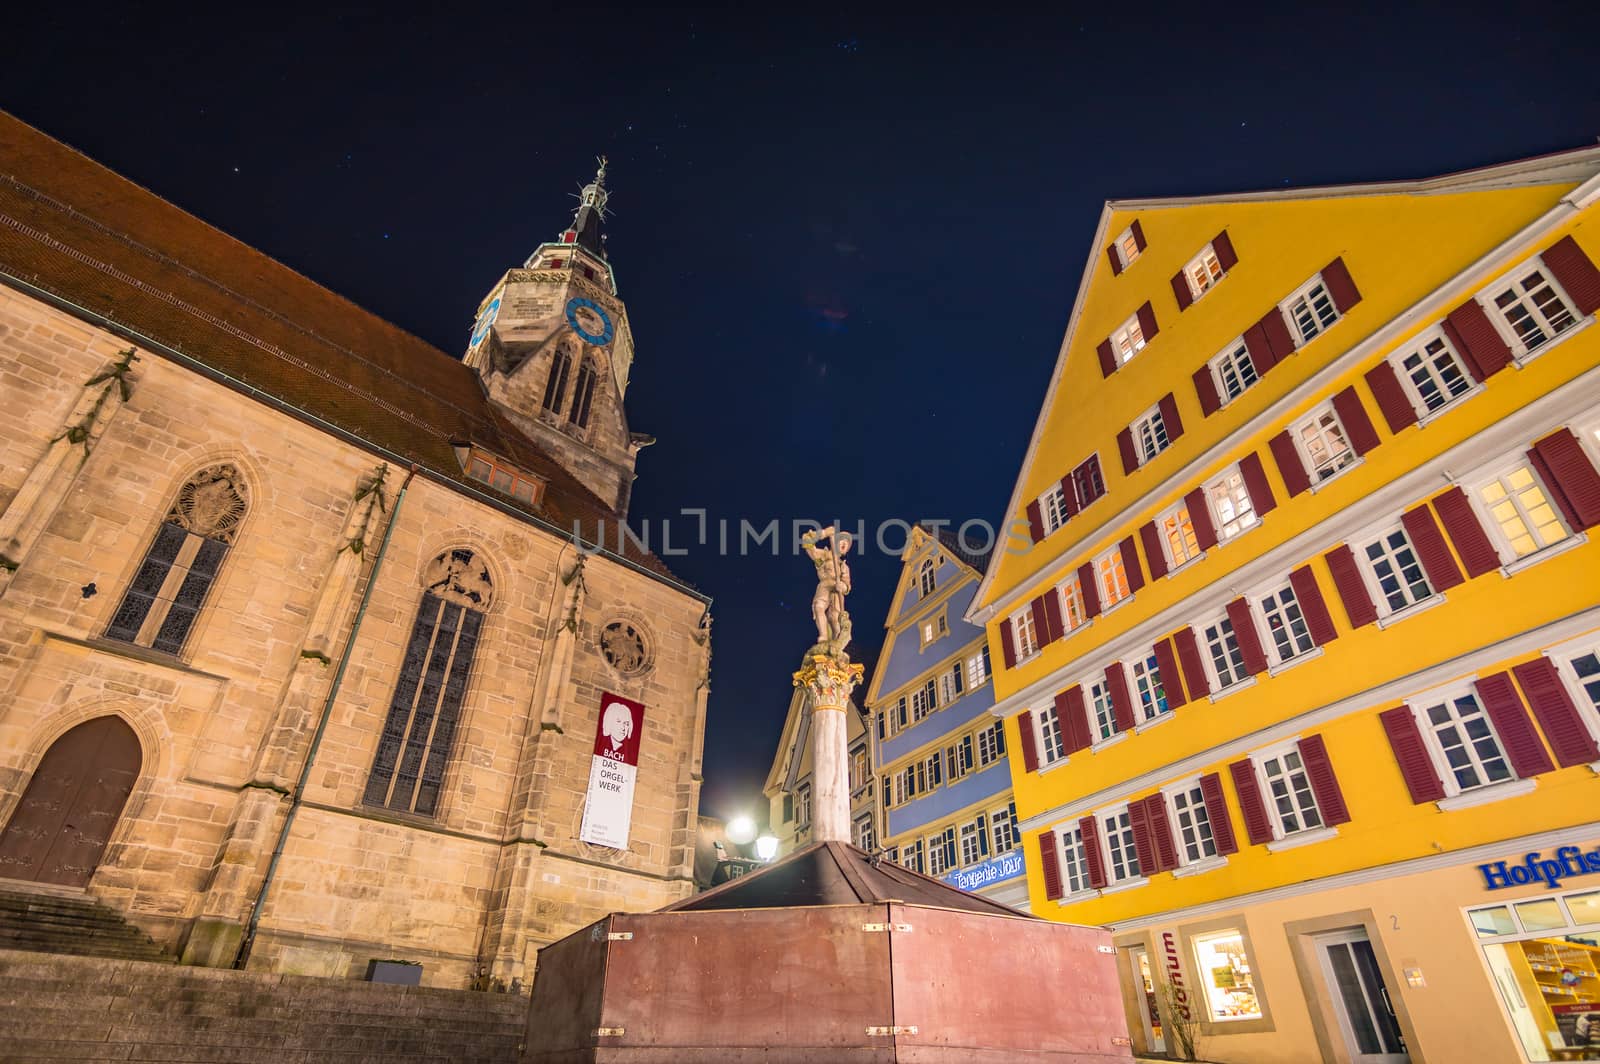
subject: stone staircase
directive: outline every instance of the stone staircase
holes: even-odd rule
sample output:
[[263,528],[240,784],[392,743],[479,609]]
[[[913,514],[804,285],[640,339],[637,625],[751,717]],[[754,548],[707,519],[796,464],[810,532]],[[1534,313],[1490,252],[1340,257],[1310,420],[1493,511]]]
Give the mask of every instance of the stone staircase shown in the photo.
[[48,887],[0,880],[0,949],[172,963],[173,958],[134,925],[81,890]]
[[177,966],[170,963],[0,950],[0,1060],[12,1064],[70,1061],[222,1062],[241,1064],[517,1064],[529,1000],[520,995],[384,985],[355,981]]

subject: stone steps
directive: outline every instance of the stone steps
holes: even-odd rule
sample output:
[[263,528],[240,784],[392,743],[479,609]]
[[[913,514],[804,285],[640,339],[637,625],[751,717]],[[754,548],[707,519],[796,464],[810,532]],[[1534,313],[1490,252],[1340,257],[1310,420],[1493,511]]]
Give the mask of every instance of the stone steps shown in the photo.
[[61,888],[47,889],[9,881],[0,883],[0,949],[153,961],[173,960],[145,934],[120,915],[83,892],[71,892]]
[[527,998],[517,995],[373,984],[356,981],[186,967],[132,960],[0,950],[0,1055],[6,1062],[113,1061],[230,1064],[516,1064],[526,1021]]

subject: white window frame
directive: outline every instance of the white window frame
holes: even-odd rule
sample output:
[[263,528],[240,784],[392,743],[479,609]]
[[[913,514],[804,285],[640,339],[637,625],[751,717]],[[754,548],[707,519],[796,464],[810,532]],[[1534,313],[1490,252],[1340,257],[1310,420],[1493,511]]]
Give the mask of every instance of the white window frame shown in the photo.
[[[1102,615],[1132,599],[1133,593],[1119,545],[1114,545],[1094,557],[1092,564],[1098,590]],[[1103,563],[1110,561],[1114,570],[1121,573],[1123,589],[1121,595],[1113,598],[1112,590],[1107,581]]]
[[[1019,842],[1015,816],[1010,805],[989,812],[989,826],[991,846],[991,853],[995,856],[1010,852],[1015,849]],[[998,833],[1004,828],[1005,833],[1004,842]]]
[[1113,331],[1110,338],[1113,356],[1118,365],[1124,365],[1131,361],[1148,343],[1148,339],[1144,337],[1137,313],[1135,313]]
[[970,692],[989,680],[987,649],[986,646],[979,652],[969,655],[966,660],[966,670],[967,688]]
[[[1166,806],[1180,872],[1185,870],[1200,871],[1226,862],[1226,858],[1218,849],[1210,810],[1205,801],[1198,775],[1162,788],[1160,793]],[[1183,812],[1178,808],[1177,798],[1182,795],[1192,811],[1195,804],[1205,811],[1206,819],[1205,829],[1209,836],[1210,853],[1205,852],[1207,843],[1201,834],[1198,823],[1191,812],[1190,817],[1195,829],[1198,856],[1191,856],[1183,837]],[[1198,804],[1194,799],[1198,794]]]
[[[1369,529],[1366,533],[1351,538],[1349,544],[1357,563],[1357,568],[1377,609],[1381,621],[1427,607],[1437,601],[1443,601],[1443,595],[1428,579],[1415,545],[1400,521]],[[1375,565],[1368,552],[1369,548],[1374,542],[1381,541],[1385,546],[1384,554],[1393,560],[1390,538],[1396,533],[1402,536],[1415,561],[1423,582],[1430,591],[1426,596],[1413,597],[1412,587],[1398,571],[1407,604],[1399,607],[1392,606],[1382,588]]]
[[1123,271],[1128,268],[1141,257],[1143,249],[1139,248],[1133,236],[1131,224],[1114,238],[1113,244]]
[[1069,634],[1089,623],[1080,580],[1075,571],[1056,587],[1054,592],[1060,597],[1061,615],[1065,634]]
[[941,607],[935,611],[923,617],[918,623],[920,643],[919,649],[924,649],[942,639],[949,631],[946,607]]
[[[1181,498],[1178,502],[1161,512],[1154,520],[1169,575],[1181,568],[1203,558],[1206,553],[1199,546],[1192,516],[1189,512],[1187,498]],[[1177,523],[1178,533],[1185,543],[1184,556],[1180,558],[1174,548],[1168,529],[1169,521]],[[1188,531],[1186,536],[1182,533],[1185,523]],[[1187,545],[1190,541],[1193,545],[1192,553]]]
[[945,848],[945,834],[942,830],[933,835],[926,836],[924,841],[927,858],[927,875],[934,877],[939,877],[949,871],[952,866],[947,863],[947,854]]
[[[1497,331],[1510,347],[1515,360],[1520,363],[1548,349],[1561,338],[1584,324],[1588,317],[1578,313],[1577,308],[1547,265],[1537,255],[1505,272],[1496,281],[1480,290],[1475,298]],[[1522,288],[1522,279],[1534,271],[1540,272],[1572,322],[1560,331],[1555,331],[1549,318],[1529,300]],[[1515,287],[1519,302],[1535,317],[1539,330],[1545,334],[1545,340],[1531,347],[1524,343],[1495,300],[1508,286]]]
[[[1056,706],[1052,702],[1032,714],[1032,724],[1037,742],[1041,768],[1051,765],[1065,762],[1067,758],[1064,735]],[[1050,741],[1053,734],[1054,742]]]
[[[1571,528],[1554,494],[1524,452],[1517,452],[1489,465],[1476,470],[1463,486],[1474,511],[1494,545],[1503,565],[1508,568],[1520,568],[1541,558],[1576,545],[1572,540],[1581,533]],[[1518,554],[1481,492],[1485,488],[1520,469],[1527,469],[1543,496],[1563,534],[1561,538],[1544,544],[1525,554]],[[1508,489],[1507,499],[1511,501],[1530,536],[1542,538],[1529,522],[1523,505],[1510,494]]]
[[1102,671],[1083,678],[1080,682],[1088,712],[1092,744],[1098,746],[1116,737],[1119,733],[1110,686]]
[[1139,467],[1144,466],[1171,446],[1171,437],[1158,404],[1145,411],[1129,425]]
[[[1591,697],[1572,662],[1575,657],[1593,655],[1600,660],[1600,640],[1590,634],[1543,651],[1543,655],[1554,664],[1574,703],[1578,707],[1579,715],[1592,739],[1600,745],[1600,695]],[[1600,773],[1600,761],[1590,765],[1592,770]],[[1600,673],[1596,673],[1595,682],[1600,686]]]
[[[1323,277],[1320,271],[1296,289],[1278,305],[1294,340],[1297,351],[1335,325],[1343,318]],[[1296,316],[1293,309],[1300,300],[1305,300],[1316,321],[1314,329],[1308,334]],[[1312,294],[1320,287],[1326,303],[1326,308],[1333,316],[1325,320],[1318,310]]]
[[919,567],[918,578],[919,589],[921,597],[925,598],[933,594],[937,587],[936,576],[937,565],[934,558],[925,558]]
[[[1290,430],[1291,439],[1305,465],[1313,491],[1362,463],[1350,440],[1348,431],[1331,402],[1325,402],[1295,421]],[[1324,424],[1324,417],[1330,417],[1344,448],[1340,457],[1319,466],[1304,438],[1303,432],[1307,427],[1316,425],[1319,438],[1327,445],[1328,429]],[[1325,467],[1328,471],[1326,475],[1320,475],[1319,471]]]
[[[1255,364],[1242,335],[1229,343],[1208,362],[1215,386],[1220,407],[1225,407],[1241,396],[1261,380],[1261,372]],[[1224,370],[1225,366],[1231,367],[1241,386],[1237,394],[1230,394]],[[1250,379],[1246,381],[1242,366],[1248,366],[1248,375]]]
[[870,853],[876,849],[875,840],[875,834],[871,815],[868,814],[857,818],[854,822],[856,845],[861,849]]
[[[1160,676],[1159,662],[1150,647],[1141,652],[1127,666],[1130,679],[1130,693],[1135,703],[1136,729],[1169,717],[1172,712],[1170,698],[1165,691],[1166,678]],[[1159,700],[1148,678],[1153,668],[1161,692]],[[1145,698],[1148,693],[1150,701],[1149,706],[1153,712],[1146,712]],[[1158,708],[1161,702],[1166,702],[1166,709]]]
[[1090,886],[1086,848],[1078,825],[1074,823],[1064,828],[1058,827],[1051,832],[1056,842],[1061,871],[1061,878],[1064,898],[1090,893],[1095,889]]
[[[1280,842],[1290,838],[1306,836],[1313,832],[1328,830],[1324,812],[1317,801],[1297,740],[1291,739],[1252,753],[1249,758],[1263,804],[1266,809],[1274,841]],[[1291,803],[1301,825],[1292,831],[1286,829],[1281,811],[1273,793],[1265,762],[1278,760],[1288,782]],[[1298,771],[1305,779],[1305,793],[1310,797],[1310,807],[1319,821],[1314,827],[1305,823],[1305,808],[1297,799],[1290,770],[1284,761],[1290,754],[1302,761]]]
[[[1437,776],[1443,784],[1446,800],[1499,789],[1501,785],[1519,782],[1504,743],[1500,738],[1473,683],[1466,681],[1430,690],[1406,699],[1405,703],[1412,713]],[[1463,787],[1458,781],[1428,712],[1431,707],[1441,704],[1455,705],[1456,701],[1463,698],[1473,699],[1509,775],[1501,780],[1488,780],[1481,752],[1472,749],[1468,754],[1473,767],[1483,778],[1481,782],[1470,787]]]
[[1047,536],[1065,525],[1068,519],[1064,489],[1058,481],[1039,496],[1038,501],[1040,508],[1043,534]]
[[[1125,803],[1097,811],[1094,815],[1107,888],[1136,885],[1147,881],[1147,873],[1140,864],[1133,836],[1129,806]],[[1113,831],[1120,836],[1121,849],[1127,859],[1123,862],[1125,874],[1118,875],[1113,847]],[[1119,822],[1128,818],[1129,824],[1125,827]],[[1108,820],[1116,826],[1108,827]],[[1138,869],[1128,873],[1127,869]]]
[[998,721],[976,732],[976,769],[981,770],[1006,759],[1003,722]]
[[[1217,285],[1227,276],[1227,271],[1223,269],[1214,247],[1214,242],[1209,242],[1183,267],[1183,274],[1188,286],[1192,302],[1197,301]],[[1204,277],[1204,282],[1196,282],[1197,274]]]
[[1031,602],[1010,616],[1014,652],[1016,661],[1019,665],[1039,654],[1041,647],[1034,625]]
[[[1309,629],[1309,622],[1304,613],[1304,607],[1286,573],[1281,578],[1259,587],[1247,597],[1252,623],[1256,624],[1258,636],[1274,667],[1281,667],[1316,655],[1319,648]],[[1268,596],[1272,597],[1278,612],[1283,613],[1282,594],[1286,591],[1290,594],[1304,632],[1303,640],[1295,633],[1292,621],[1284,613],[1284,621],[1294,653],[1284,655],[1273,633],[1270,616],[1265,601]],[[1300,648],[1302,641],[1310,641],[1310,646]]]
[[803,829],[810,827],[812,816],[812,798],[811,787],[809,783],[802,783],[796,786],[795,794],[796,798],[795,804],[796,822],[797,828]]
[[[1192,625],[1202,658],[1202,663],[1211,687],[1211,695],[1213,699],[1224,692],[1231,691],[1252,682],[1254,678],[1244,661],[1242,649],[1239,645],[1237,633],[1233,631],[1231,618],[1225,610]],[[1229,664],[1229,680],[1225,683],[1217,668],[1210,639],[1206,633],[1208,628],[1216,628]],[[1232,638],[1232,653],[1228,653],[1227,641]]]
[[[1425,423],[1481,390],[1482,385],[1476,381],[1463,359],[1441,327],[1434,327],[1422,333],[1394,351],[1387,359],[1420,422]],[[1426,374],[1443,400],[1439,405],[1430,408],[1421,390],[1404,364],[1404,360],[1411,355],[1418,355],[1426,368]],[[1429,354],[1427,348],[1433,344],[1440,344],[1440,352],[1449,356],[1466,387],[1452,394],[1444,383],[1442,375],[1436,368],[1437,356]]]
[[[1228,542],[1259,526],[1261,522],[1260,516],[1255,512],[1253,499],[1244,480],[1241,467],[1236,463],[1227,467],[1204,484],[1204,496],[1219,544]],[[1226,519],[1218,500],[1219,495],[1233,506],[1235,516]]]

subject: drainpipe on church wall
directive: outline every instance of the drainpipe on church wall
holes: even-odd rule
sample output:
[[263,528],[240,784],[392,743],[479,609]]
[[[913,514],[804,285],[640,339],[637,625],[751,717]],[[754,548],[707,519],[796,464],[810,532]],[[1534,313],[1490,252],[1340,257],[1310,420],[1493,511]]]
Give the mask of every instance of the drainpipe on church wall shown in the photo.
[[372,566],[354,619],[296,784],[290,796],[290,804],[261,885],[251,911],[249,921],[233,966],[236,970],[245,968],[251,952],[262,912],[310,777],[311,771],[358,637],[383,562],[409,486],[419,467],[412,463],[400,488]]

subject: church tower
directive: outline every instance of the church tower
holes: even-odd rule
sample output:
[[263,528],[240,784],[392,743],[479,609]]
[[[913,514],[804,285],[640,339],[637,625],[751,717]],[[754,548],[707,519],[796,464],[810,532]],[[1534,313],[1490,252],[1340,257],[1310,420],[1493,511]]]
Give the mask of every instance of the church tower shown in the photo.
[[601,227],[607,214],[606,161],[602,157],[593,180],[583,188],[572,224],[553,241],[538,246],[521,267],[508,271],[481,303],[464,361],[478,373],[492,402],[519,428],[620,515],[626,514],[638,451],[654,439],[629,430],[623,403],[634,353],[625,306],[618,297]]

